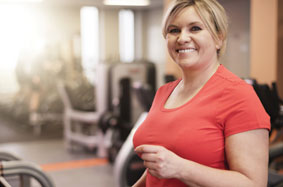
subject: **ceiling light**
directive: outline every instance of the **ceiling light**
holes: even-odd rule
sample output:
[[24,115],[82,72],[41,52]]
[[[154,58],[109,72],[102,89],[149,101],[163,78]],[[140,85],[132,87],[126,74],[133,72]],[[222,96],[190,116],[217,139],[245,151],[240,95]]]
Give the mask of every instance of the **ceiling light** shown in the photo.
[[107,5],[122,6],[146,6],[150,5],[150,0],[104,0],[104,4]]

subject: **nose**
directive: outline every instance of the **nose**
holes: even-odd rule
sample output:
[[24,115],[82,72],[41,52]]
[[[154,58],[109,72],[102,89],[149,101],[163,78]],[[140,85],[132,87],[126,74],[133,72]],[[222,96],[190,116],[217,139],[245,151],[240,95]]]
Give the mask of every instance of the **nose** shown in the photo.
[[191,41],[191,37],[190,34],[183,30],[182,30],[178,36],[177,41],[177,42],[181,44],[190,42]]

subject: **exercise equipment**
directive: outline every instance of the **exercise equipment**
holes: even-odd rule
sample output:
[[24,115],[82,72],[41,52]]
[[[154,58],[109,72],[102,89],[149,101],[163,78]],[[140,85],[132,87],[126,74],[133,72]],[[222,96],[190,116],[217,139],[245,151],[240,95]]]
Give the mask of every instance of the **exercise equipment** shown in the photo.
[[76,145],[85,147],[89,149],[93,149],[98,148],[98,157],[106,157],[106,152],[104,144],[104,137],[102,132],[98,127],[98,122],[102,114],[106,110],[107,100],[106,96],[107,88],[107,74],[108,66],[104,64],[99,64],[97,68],[97,80],[94,93],[95,93],[95,100],[93,104],[96,110],[92,111],[86,111],[73,108],[73,104],[70,99],[70,96],[67,92],[66,86],[64,82],[58,81],[57,85],[58,91],[60,95],[64,105],[64,112],[63,116],[64,128],[64,138],[65,144],[67,149],[72,151]]
[[114,180],[116,187],[123,187],[132,186],[141,176],[145,170],[145,168],[143,164],[143,160],[134,152],[132,140],[134,134],[136,130],[142,123],[147,117],[147,112],[150,108],[154,97],[155,91],[150,87],[146,84],[143,84],[139,82],[135,82],[133,85],[134,91],[140,105],[140,106],[144,108],[144,112],[140,116],[135,124],[126,140],[120,149],[114,164]]
[[[35,164],[29,162],[18,160],[14,161],[1,161],[0,163],[1,169],[2,167],[1,176],[5,177],[14,176],[19,176],[23,175],[28,176],[31,178],[33,178],[39,182],[42,187],[54,187],[54,185],[53,183],[47,175]],[[26,186],[24,187],[28,187],[30,186]]]
[[145,119],[147,115],[147,112],[143,112],[137,121],[128,137],[120,149],[116,159],[115,159],[113,172],[114,170],[114,179],[115,187],[126,187],[131,186],[138,180],[145,170],[145,167],[143,166],[143,162],[137,155],[134,151],[132,142],[133,136],[136,130],[142,123]]
[[278,169],[281,169],[276,167],[278,167],[278,164],[276,163],[276,159],[281,158],[283,155],[283,143],[281,142],[270,146],[269,153],[269,164],[268,181],[268,187],[282,187],[283,185],[283,175],[279,173],[278,174]]
[[[2,181],[2,183],[4,187],[8,187],[11,185],[8,183],[13,183],[13,181],[16,181],[22,185],[20,186],[26,187],[30,186],[30,178],[27,176],[20,175],[20,176],[5,177],[1,176],[1,180],[0,185]],[[17,161],[21,160],[20,158],[8,152],[0,152],[0,161]]]
[[270,136],[273,137],[270,141],[269,156],[269,164],[268,183],[268,187],[276,187],[283,186],[283,175],[278,172],[282,167],[281,163],[276,161],[283,156],[283,143],[277,141],[281,136],[282,138],[283,116],[282,105],[283,103],[277,92],[277,87],[275,82],[272,83],[271,87],[266,84],[260,84],[254,79],[246,79],[246,82],[253,86],[253,87],[264,107],[266,111],[270,117],[271,127]]
[[42,187],[55,187],[52,181],[48,175],[44,172],[43,172],[39,166],[33,163],[25,161],[22,161],[21,159],[14,155],[6,152],[0,152],[0,186],[3,187],[30,187],[31,185],[31,179],[35,179]]
[[94,104],[95,111],[83,111],[85,110],[75,108],[71,100],[65,83],[59,81],[57,87],[64,105],[64,137],[66,146],[70,151],[77,145],[92,149],[98,148],[98,156],[103,157],[107,156],[111,162],[114,160],[120,148],[130,132],[135,121],[144,110],[138,103],[135,97],[132,93],[132,85],[135,81],[139,81],[143,84],[148,84],[151,88],[155,89],[156,85],[155,70],[153,63],[147,62],[135,62],[131,63],[99,64],[96,68],[96,75],[94,97]]
[[113,65],[109,70],[108,91],[108,110],[104,113],[100,119],[99,126],[105,133],[109,135],[107,139],[108,151],[108,158],[111,163],[113,163],[121,147],[127,138],[135,123],[141,114],[145,110],[138,100],[136,95],[133,92],[133,86],[136,81],[143,85],[148,85],[152,90],[156,90],[156,78],[155,67],[153,63],[147,62],[136,62],[132,63],[121,63]]

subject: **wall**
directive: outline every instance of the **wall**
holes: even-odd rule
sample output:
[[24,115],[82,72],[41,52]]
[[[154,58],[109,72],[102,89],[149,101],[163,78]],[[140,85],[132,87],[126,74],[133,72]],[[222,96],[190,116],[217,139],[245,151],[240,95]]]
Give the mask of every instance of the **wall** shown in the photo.
[[283,97],[283,72],[282,74],[283,68],[283,1],[281,0],[281,1],[279,0],[278,3],[278,39],[278,52],[277,69],[277,76],[278,90],[281,97],[282,99]]
[[162,21],[163,10],[162,8],[158,8],[156,9],[148,10],[144,11],[144,19],[143,24],[144,28],[143,28],[145,40],[143,48],[144,52],[144,59],[146,59],[156,64],[158,76],[158,85],[164,84],[163,83],[164,71],[166,63],[166,44],[164,39],[162,35],[161,25]]
[[277,72],[276,73],[277,63],[277,43],[278,39],[277,34],[278,30],[278,23],[277,0],[251,0],[251,57],[250,61],[251,65],[251,73],[250,71],[251,77],[256,79],[261,83],[270,83],[276,80],[276,76]]
[[228,39],[228,43],[226,53],[221,60],[224,65],[234,73],[240,77],[245,78],[249,77],[250,71],[250,62],[249,64],[250,56],[250,18],[249,20],[250,14],[250,0],[236,0],[238,1],[232,0],[229,1],[225,0],[218,1],[222,4],[226,11],[228,16],[229,24]]

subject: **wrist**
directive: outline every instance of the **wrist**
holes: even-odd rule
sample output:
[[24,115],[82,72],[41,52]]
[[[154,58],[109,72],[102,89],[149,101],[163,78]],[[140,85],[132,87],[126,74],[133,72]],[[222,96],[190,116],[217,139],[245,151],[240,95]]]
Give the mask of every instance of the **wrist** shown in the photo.
[[176,169],[175,177],[174,178],[181,180],[184,178],[186,177],[184,176],[188,174],[185,174],[187,169],[187,167],[189,160],[187,160],[182,158],[181,157],[176,165],[177,166]]

